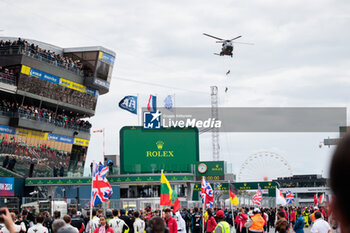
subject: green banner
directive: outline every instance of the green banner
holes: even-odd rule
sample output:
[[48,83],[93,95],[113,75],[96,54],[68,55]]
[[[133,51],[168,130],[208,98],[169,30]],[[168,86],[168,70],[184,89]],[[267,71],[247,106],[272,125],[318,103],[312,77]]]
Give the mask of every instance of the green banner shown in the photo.
[[199,160],[198,131],[196,128],[172,128],[150,129],[144,129],[141,127],[123,127],[120,131],[120,152],[121,174],[159,173],[162,169],[166,172],[170,173],[185,172],[191,173],[195,165]]
[[[37,185],[65,185],[86,184],[91,184],[91,178],[58,178],[48,179],[32,178],[28,178],[25,182],[26,186]],[[118,183],[141,182],[160,182],[160,175],[158,176],[150,176],[144,175],[146,176],[131,176],[125,177],[127,176],[117,177],[109,177],[107,178],[110,183]],[[195,178],[191,175],[176,175],[166,174],[167,178],[170,182],[175,181],[191,182]]]
[[[223,177],[226,171],[226,165],[224,161],[204,161],[202,162],[198,162],[196,165],[196,176],[205,176],[207,180],[218,180],[220,176],[221,177]],[[218,178],[218,179],[215,179],[215,177],[219,177]]]

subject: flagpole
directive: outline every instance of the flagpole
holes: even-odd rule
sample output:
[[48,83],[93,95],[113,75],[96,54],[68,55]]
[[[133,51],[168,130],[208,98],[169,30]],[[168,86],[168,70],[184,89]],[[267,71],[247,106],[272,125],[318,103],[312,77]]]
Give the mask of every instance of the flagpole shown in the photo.
[[[233,207],[231,201],[231,195],[230,198],[230,203],[232,216],[233,224],[234,229],[235,227],[235,222],[234,219],[235,221],[234,216]],[[231,181],[230,180],[228,181],[229,185],[229,193],[230,191],[230,185]]]
[[91,173],[91,191],[90,206],[90,218],[89,233],[92,233],[92,220],[93,204],[93,199],[92,201],[93,197],[93,175],[95,167],[95,162],[93,159],[93,169]]
[[139,93],[137,93],[136,103],[136,107],[137,121],[137,126],[140,126],[140,122],[139,111],[139,102],[138,104],[139,100]]
[[[202,204],[202,221],[203,219],[202,224],[202,233],[206,233],[204,231],[205,222],[204,215],[205,211],[204,213],[205,207],[205,200]],[[204,181],[204,176],[202,176],[202,185]],[[202,201],[202,196],[201,199]],[[201,191],[202,193],[202,190]]]
[[173,94],[174,98],[174,102],[173,106],[175,118],[175,122],[176,120],[176,107],[175,102],[176,104],[175,99],[175,93]]
[[105,128],[103,128],[103,164],[105,160]]

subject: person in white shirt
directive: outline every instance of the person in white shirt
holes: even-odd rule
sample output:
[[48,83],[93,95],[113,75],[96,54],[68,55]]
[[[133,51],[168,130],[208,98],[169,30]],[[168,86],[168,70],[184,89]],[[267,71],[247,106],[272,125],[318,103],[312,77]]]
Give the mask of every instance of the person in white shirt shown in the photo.
[[29,228],[27,233],[49,233],[48,229],[47,228],[43,226],[44,220],[44,216],[41,214],[39,214],[36,218],[36,220],[37,224]]
[[[85,232],[88,233],[90,232],[90,228],[92,233],[93,232],[94,232],[96,228],[100,225],[100,222],[99,217],[95,216],[97,215],[95,208],[92,212],[92,220],[88,222],[86,229],[85,227]],[[88,216],[90,216],[90,211],[88,211]]]
[[143,233],[145,229],[145,223],[142,219],[138,218],[140,217],[140,214],[137,210],[133,215],[135,219],[134,224],[133,222],[134,233]]
[[315,220],[310,232],[313,233],[332,233],[332,230],[329,224],[329,223],[322,219],[322,215],[320,211],[318,211],[315,214],[315,216],[316,220]]
[[175,219],[177,222],[178,229],[177,232],[180,233],[186,233],[186,224],[179,211],[178,210],[175,214]]
[[125,231],[125,230],[129,229],[128,225],[126,224],[124,220],[123,220],[118,217],[119,213],[120,212],[116,209],[115,208],[112,212],[114,218],[109,221],[110,228],[111,227],[114,231],[114,233],[124,233]]

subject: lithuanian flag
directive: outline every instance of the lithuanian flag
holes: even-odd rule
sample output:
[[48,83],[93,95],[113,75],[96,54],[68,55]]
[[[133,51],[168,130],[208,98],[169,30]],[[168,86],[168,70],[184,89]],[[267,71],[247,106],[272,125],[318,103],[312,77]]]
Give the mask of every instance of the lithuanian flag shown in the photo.
[[161,173],[161,178],[160,197],[160,205],[174,206],[173,207],[173,211],[174,213],[178,211],[181,207],[176,192],[172,190],[172,189],[169,182],[163,173],[162,171]]
[[230,199],[231,205],[237,206],[239,203],[239,202],[238,198],[236,194],[238,190],[237,189],[233,184],[228,185],[230,186],[230,190],[229,191],[230,195]]

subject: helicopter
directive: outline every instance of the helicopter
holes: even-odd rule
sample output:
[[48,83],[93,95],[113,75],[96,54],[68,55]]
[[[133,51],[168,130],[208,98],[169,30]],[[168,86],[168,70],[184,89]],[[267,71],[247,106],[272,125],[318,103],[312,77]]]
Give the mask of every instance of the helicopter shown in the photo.
[[252,44],[250,43],[236,42],[232,42],[232,41],[242,37],[243,36],[238,36],[234,38],[229,40],[220,38],[204,33],[203,34],[203,35],[219,40],[215,42],[218,43],[222,43],[222,48],[220,53],[214,53],[215,55],[224,56],[226,55],[229,56],[233,57],[233,52],[232,54],[233,48],[233,43]]

